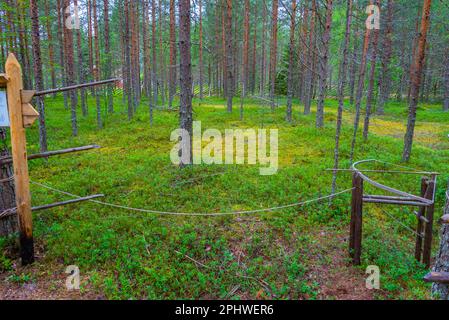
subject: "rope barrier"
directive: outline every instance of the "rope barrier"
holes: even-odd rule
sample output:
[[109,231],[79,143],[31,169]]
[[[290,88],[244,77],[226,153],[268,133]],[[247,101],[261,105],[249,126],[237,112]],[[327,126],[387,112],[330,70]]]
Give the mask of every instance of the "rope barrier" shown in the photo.
[[[347,189],[337,193],[322,197],[301,202],[280,206],[268,208],[245,211],[222,212],[220,213],[194,213],[172,212],[152,210],[147,209],[137,208],[109,203],[101,201],[93,200],[89,200],[89,202],[110,207],[132,211],[144,213],[156,214],[161,215],[184,216],[202,216],[209,217],[218,216],[243,215],[247,215],[260,213],[271,212],[277,211],[289,208],[303,206],[308,204],[313,203],[319,202],[330,198],[334,198],[341,195],[351,192],[353,188]],[[67,192],[33,181],[29,181],[34,185],[50,190],[54,192],[76,198],[82,198],[80,196]]]

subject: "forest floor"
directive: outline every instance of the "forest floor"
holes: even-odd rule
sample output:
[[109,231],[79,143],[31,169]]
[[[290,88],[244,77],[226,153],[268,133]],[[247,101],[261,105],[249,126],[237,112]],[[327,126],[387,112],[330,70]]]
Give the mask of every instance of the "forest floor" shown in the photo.
[[[16,247],[12,239],[0,239],[0,299],[347,299],[429,299],[429,286],[421,280],[427,270],[413,259],[414,234],[402,226],[415,227],[416,219],[411,212],[393,207],[366,206],[362,263],[361,267],[352,267],[347,254],[350,201],[350,194],[343,194],[330,204],[326,201],[275,212],[251,215],[208,217],[170,216],[131,212],[92,203],[87,203],[36,213],[34,217],[37,261],[32,267],[22,268],[18,266]],[[259,209],[298,202],[329,194],[332,176],[325,169],[332,168],[337,101],[326,100],[326,125],[321,131],[314,128],[314,114],[302,116],[296,101],[294,124],[286,124],[284,106],[273,112],[259,100],[247,100],[244,121],[239,121],[238,98],[233,115],[226,112],[224,100],[212,98],[194,102],[195,120],[201,120],[203,129],[279,128],[279,172],[272,176],[259,176],[259,166],[199,165],[180,169],[170,163],[170,134],[178,125],[177,112],[156,110],[154,125],[150,128],[147,104],[142,102],[133,121],[128,122],[121,98],[117,97],[114,115],[105,115],[105,129],[97,130],[95,121],[94,102],[90,100],[90,116],[79,119],[80,137],[71,138],[70,113],[62,105],[62,98],[49,99],[46,104],[50,150],[98,143],[103,149],[85,153],[52,158],[47,162],[39,159],[30,163],[31,180],[81,196],[103,193],[107,202],[133,207],[175,212],[216,212]],[[420,107],[412,161],[407,166],[418,169],[443,173],[437,195],[437,214],[441,213],[444,191],[449,171],[449,113],[443,113],[439,104]],[[384,116],[373,116],[370,139],[365,142],[359,137],[356,153],[356,160],[372,158],[400,165],[407,109],[404,103],[390,103]],[[405,191],[418,193],[420,177],[376,174],[373,178]],[[341,152],[341,167],[348,167],[353,116],[352,110],[345,110]],[[69,293],[65,288],[65,268],[70,265],[78,265],[81,275],[81,291]],[[32,184],[33,206],[69,198]],[[365,288],[365,270],[368,265],[380,266],[382,290],[370,291]],[[341,173],[338,178],[338,191],[351,187],[351,174]],[[30,153],[38,149],[37,127],[28,131]],[[389,216],[401,221],[402,225]]]

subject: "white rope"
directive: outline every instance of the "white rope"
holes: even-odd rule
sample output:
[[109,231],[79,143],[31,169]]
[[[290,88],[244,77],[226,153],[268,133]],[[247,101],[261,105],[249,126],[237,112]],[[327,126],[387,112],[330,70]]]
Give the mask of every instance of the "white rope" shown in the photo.
[[[137,208],[115,204],[94,200],[88,200],[90,202],[110,207],[132,211],[138,212],[155,214],[162,215],[185,216],[217,216],[236,215],[243,214],[245,215],[277,211],[289,208],[303,206],[307,204],[318,202],[344,194],[352,191],[355,188],[351,188],[337,193],[322,197],[292,204],[269,208],[246,211],[223,212],[221,213],[192,213],[170,212],[161,211]],[[29,181],[33,184],[52,191],[69,196],[76,198],[80,198],[82,197],[74,194],[72,194],[37,182]]]

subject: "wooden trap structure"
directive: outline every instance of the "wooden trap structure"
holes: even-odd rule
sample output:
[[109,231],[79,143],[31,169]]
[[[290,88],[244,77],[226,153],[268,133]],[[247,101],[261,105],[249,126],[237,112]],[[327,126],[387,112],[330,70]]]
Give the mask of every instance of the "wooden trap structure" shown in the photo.
[[25,129],[30,126],[39,118],[39,114],[30,103],[35,96],[41,96],[59,92],[69,91],[83,87],[89,87],[114,82],[118,79],[113,79],[38,92],[23,89],[22,69],[14,54],[9,54],[5,67],[6,73],[0,73],[0,91],[3,97],[5,88],[7,99],[0,101],[0,109],[2,117],[2,127],[10,127],[12,156],[0,157],[0,167],[13,163],[13,177],[0,182],[4,183],[14,180],[16,207],[0,212],[0,219],[17,214],[20,240],[20,253],[23,266],[34,262],[34,246],[33,233],[32,212],[90,200],[104,196],[100,194],[32,208],[31,202],[30,183],[28,167],[28,159],[48,158],[52,156],[90,150],[100,148],[94,145],[42,153],[28,156],[26,146],[26,134]]
[[424,278],[424,281],[431,283],[433,283],[433,289],[435,293],[442,294],[446,299],[449,298],[449,274],[448,251],[448,238],[444,235],[449,229],[449,185],[446,194],[446,204],[444,209],[444,213],[442,217],[439,222],[443,226],[443,230],[442,235],[439,254],[436,260],[435,266],[432,272],[428,273]]
[[[351,216],[349,246],[351,257],[355,265],[361,265],[361,260],[363,231],[363,203],[370,203],[417,207],[419,210],[414,212],[417,218],[415,256],[418,261],[422,262],[430,268],[433,236],[434,212],[436,188],[437,184],[437,173],[426,172],[392,171],[360,170],[358,166],[364,163],[375,162],[378,160],[364,160],[356,163],[352,166],[353,176],[353,186],[351,208]],[[421,190],[420,197],[379,183],[371,179],[363,173],[367,172],[377,172],[403,174],[410,174],[423,175],[421,182]],[[364,193],[364,183],[367,183],[376,188],[392,194],[394,196],[378,195],[368,195]]]

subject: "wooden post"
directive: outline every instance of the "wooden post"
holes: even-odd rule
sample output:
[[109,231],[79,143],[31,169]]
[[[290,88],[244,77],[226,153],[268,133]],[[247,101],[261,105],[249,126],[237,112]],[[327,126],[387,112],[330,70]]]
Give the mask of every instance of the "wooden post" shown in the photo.
[[361,176],[355,171],[353,178],[352,204],[351,213],[350,238],[350,253],[352,258],[355,265],[361,265],[362,236],[363,206],[363,180]]
[[[429,223],[426,223],[425,230],[424,246],[423,253],[423,262],[428,269],[431,264],[432,245],[433,237],[433,233],[434,211],[434,204],[427,207],[427,213],[426,217]],[[426,198],[432,201],[435,197],[436,176],[432,175],[431,179],[428,186],[429,191]]]
[[28,102],[22,100],[23,83],[21,67],[13,53],[9,54],[5,68],[9,80],[7,84],[7,90],[11,135],[11,140],[13,163],[16,198],[16,203],[19,223],[20,245],[20,252],[23,266],[34,262],[34,247],[32,221],[31,200],[26,145],[25,124],[29,125],[33,122],[29,119],[35,118],[37,114]]
[[[417,232],[415,250],[415,257],[417,261],[421,262],[422,260],[422,252],[423,236],[424,228],[423,230],[424,225],[422,220],[421,217],[425,216],[426,207],[423,206],[419,208],[419,209],[417,217],[418,221],[417,226]],[[429,189],[429,193],[430,191],[429,187],[428,189],[429,182],[427,177],[422,177],[421,184],[421,197],[426,198],[426,195]]]

